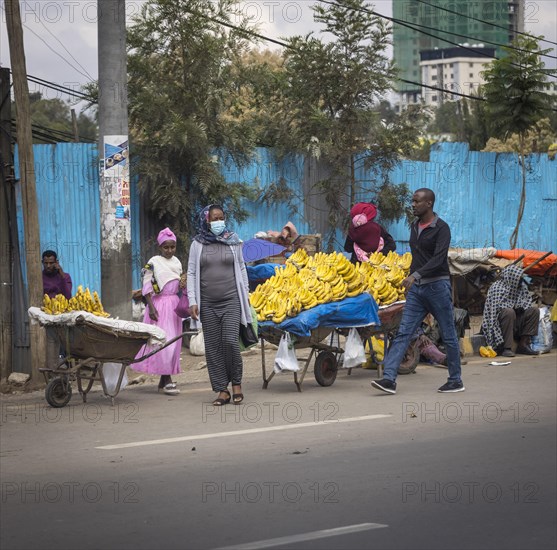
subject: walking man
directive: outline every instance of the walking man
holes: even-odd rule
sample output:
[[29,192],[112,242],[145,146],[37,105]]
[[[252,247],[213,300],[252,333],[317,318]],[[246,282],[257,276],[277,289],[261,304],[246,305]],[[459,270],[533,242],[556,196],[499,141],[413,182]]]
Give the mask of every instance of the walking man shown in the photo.
[[437,390],[441,393],[465,391],[461,376],[460,348],[454,322],[448,256],[451,237],[449,226],[433,210],[435,195],[431,189],[422,188],[413,193],[412,204],[413,213],[418,219],[411,225],[410,244],[412,256],[410,275],[401,282],[407,291],[406,302],[399,330],[388,351],[384,365],[384,378],[370,383],[373,387],[383,392],[391,394],[396,394],[396,380],[398,367],[415,332],[427,314],[432,313],[439,325],[442,339],[446,349],[449,375],[448,381]]

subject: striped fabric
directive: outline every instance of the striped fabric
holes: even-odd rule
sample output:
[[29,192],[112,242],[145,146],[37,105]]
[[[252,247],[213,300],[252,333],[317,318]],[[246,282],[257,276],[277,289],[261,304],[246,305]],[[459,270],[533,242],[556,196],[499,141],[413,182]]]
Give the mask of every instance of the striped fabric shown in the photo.
[[203,328],[207,366],[213,391],[218,392],[226,390],[230,383],[237,385],[241,385],[243,370],[243,364],[239,346],[239,329],[241,313],[240,303],[236,294],[232,299],[217,303],[202,302],[200,310],[201,321]]

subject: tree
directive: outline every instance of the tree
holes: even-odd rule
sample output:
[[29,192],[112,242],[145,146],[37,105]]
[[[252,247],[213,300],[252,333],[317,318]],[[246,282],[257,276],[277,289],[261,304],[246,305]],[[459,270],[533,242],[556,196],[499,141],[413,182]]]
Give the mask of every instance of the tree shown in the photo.
[[485,82],[482,90],[486,100],[486,112],[488,121],[496,136],[506,139],[515,132],[518,136],[518,149],[522,173],[522,186],[516,224],[509,241],[510,247],[515,249],[526,200],[526,168],[525,157],[527,132],[546,114],[552,98],[544,91],[547,76],[556,72],[545,68],[540,56],[549,52],[549,48],[540,52],[536,38],[529,36],[519,36],[512,44],[515,49],[505,48],[505,56],[499,59],[493,60],[482,74]]
[[[234,0],[153,0],[145,4],[128,31],[128,47],[130,138],[138,164],[140,190],[146,197],[152,213],[163,224],[169,224],[179,233],[181,246],[186,246],[196,227],[196,215],[200,208],[210,202],[223,202],[239,221],[248,214],[241,206],[241,199],[250,195],[250,187],[240,182],[227,185],[219,167],[218,151],[225,151],[239,163],[248,162],[256,137],[245,120],[230,115],[238,94],[238,72],[233,69],[249,46],[242,29],[247,28]],[[231,30],[216,21],[232,21],[241,30]]]
[[[353,205],[358,187],[356,171],[359,161],[375,168],[377,190],[386,183],[384,176],[400,157],[411,150],[419,132],[419,125],[415,124],[417,115],[415,111],[394,117],[391,112],[386,120],[385,107],[378,103],[393,86],[397,71],[387,55],[390,31],[383,21],[372,14],[365,0],[344,0],[333,4],[312,6],[315,20],[322,24],[327,40],[318,38],[312,33],[287,39],[288,47],[284,53],[284,66],[283,87],[278,100],[273,121],[269,126],[274,127],[277,148],[283,151],[310,154],[325,161],[330,168],[331,177],[320,182],[329,207],[329,222],[333,231],[341,225],[346,207],[343,203],[348,188],[348,202]],[[404,214],[404,205],[399,205],[398,218]],[[409,119],[414,119],[414,125],[409,124]]]
[[[557,133],[552,129],[549,118],[544,118],[537,121],[526,133],[524,137],[524,149],[526,154],[547,152],[551,144],[557,142]],[[483,151],[503,153],[504,152],[520,152],[520,136],[514,132],[504,140],[493,138],[489,139]]]
[[[72,141],[74,132],[71,115],[71,103],[62,100],[58,98],[52,99],[43,99],[41,92],[33,92],[29,94],[32,125],[33,123],[33,142],[38,144],[46,143]],[[78,133],[80,140],[89,141],[95,141],[97,133],[97,124],[82,111],[77,117],[77,121]]]

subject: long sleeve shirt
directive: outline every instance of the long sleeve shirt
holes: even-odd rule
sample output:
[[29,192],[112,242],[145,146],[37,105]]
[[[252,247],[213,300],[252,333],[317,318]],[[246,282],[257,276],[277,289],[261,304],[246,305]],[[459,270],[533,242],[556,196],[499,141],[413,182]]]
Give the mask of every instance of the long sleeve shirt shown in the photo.
[[72,288],[72,281],[70,276],[67,272],[60,276],[60,273],[56,273],[52,275],[47,275],[43,270],[42,274],[43,286],[43,293],[46,294],[51,298],[55,297],[58,293],[64,295],[68,300],[71,298]]
[[423,284],[437,280],[450,278],[450,274],[448,260],[448,250],[450,245],[451,237],[450,229],[447,223],[436,215],[432,223],[420,231],[418,221],[414,222],[411,227],[410,240],[410,245],[412,256],[412,261],[410,272],[415,279],[415,284]]

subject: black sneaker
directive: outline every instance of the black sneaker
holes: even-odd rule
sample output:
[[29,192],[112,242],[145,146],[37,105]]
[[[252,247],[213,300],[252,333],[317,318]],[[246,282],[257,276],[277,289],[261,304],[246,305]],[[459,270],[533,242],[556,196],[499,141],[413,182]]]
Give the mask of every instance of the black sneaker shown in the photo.
[[462,381],[457,382],[453,381],[449,381],[437,390],[439,391],[437,392],[444,393],[453,393],[465,391],[465,388],[462,382]]
[[396,394],[396,383],[390,380],[386,379],[382,379],[375,381],[375,380],[371,382],[372,387],[389,394]]

